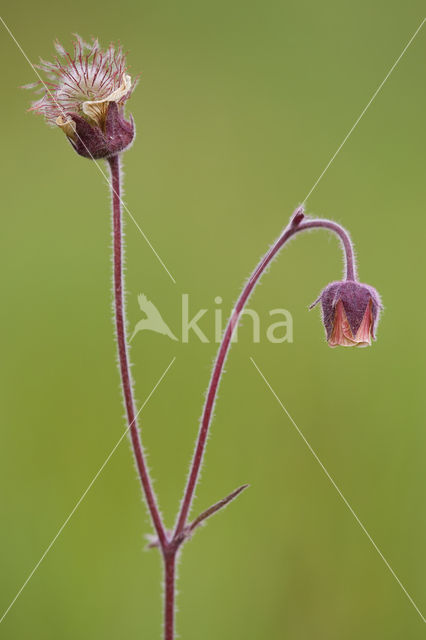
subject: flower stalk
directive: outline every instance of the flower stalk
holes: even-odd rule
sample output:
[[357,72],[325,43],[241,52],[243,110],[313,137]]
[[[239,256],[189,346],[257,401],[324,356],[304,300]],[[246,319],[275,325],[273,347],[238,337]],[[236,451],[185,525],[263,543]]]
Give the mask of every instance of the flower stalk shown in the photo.
[[120,160],[118,155],[109,159],[111,178],[113,221],[113,276],[115,327],[122,389],[129,428],[132,447],[138,472],[155,531],[163,549],[167,544],[167,538],[150,478],[138,429],[131,379],[126,331],[124,300],[123,250],[122,213],[120,191]]
[[232,342],[232,338],[241,316],[250,297],[265,271],[287,242],[296,234],[313,229],[328,229],[337,235],[341,242],[345,259],[345,275],[347,281],[356,281],[357,275],[353,246],[349,235],[344,228],[332,221],[321,219],[305,220],[304,207],[300,206],[295,210],[288,225],[260,262],[245,285],[227,324],[213,369],[208,387],[206,400],[202,415],[200,428],[184,496],[175,529],[175,535],[178,536],[185,528],[195,492],[204,455],[215,403],[224,367]]
[[169,542],[150,477],[138,428],[132,386],[126,331],[124,293],[123,258],[123,244],[120,169],[120,159],[118,155],[108,159],[111,177],[113,232],[114,311],[116,335],[122,390],[130,435],[131,444],[143,492],[157,537],[164,564],[164,593],[165,597],[164,614],[164,640],[174,640],[175,596],[175,584],[176,554],[179,546],[173,541]]

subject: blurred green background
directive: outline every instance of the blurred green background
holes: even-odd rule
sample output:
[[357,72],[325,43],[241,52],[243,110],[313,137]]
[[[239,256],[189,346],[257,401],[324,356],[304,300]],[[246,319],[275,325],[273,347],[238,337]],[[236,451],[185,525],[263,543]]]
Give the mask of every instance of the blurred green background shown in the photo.
[[[246,481],[252,487],[185,546],[179,570],[178,631],[183,640],[244,639],[423,639],[424,623],[248,359],[253,357],[420,609],[425,613],[425,351],[420,335],[425,317],[424,117],[426,33],[423,29],[308,201],[308,210],[340,221],[351,231],[357,250],[361,279],[379,288],[386,308],[373,349],[328,349],[317,310],[306,312],[322,287],[340,277],[342,261],[338,244],[323,231],[296,239],[279,258],[250,303],[267,322],[269,309],[286,307],[294,318],[294,344],[252,343],[248,319],[227,363],[194,514]],[[177,280],[173,284],[132,222],[127,223],[128,316],[131,327],[141,316],[136,297],[141,291],[151,298],[175,332],[180,333],[181,293],[189,293],[191,310],[210,309],[201,325],[211,337],[214,300],[219,295],[228,313],[245,278],[306,194],[421,21],[425,9],[421,2],[223,2],[76,2],[62,6],[43,1],[5,6],[3,17],[31,60],[52,57],[55,36],[69,46],[71,33],[124,42],[132,71],[143,75],[129,106],[138,127],[137,141],[125,157],[126,204]],[[2,26],[2,110],[1,355],[1,609],[5,610],[124,430],[112,332],[109,194],[97,167],[72,152],[62,133],[26,111],[31,96],[17,86],[36,80],[29,65]],[[143,552],[150,527],[127,444],[124,440],[0,627],[4,639],[160,638],[161,624],[161,567],[157,551]],[[174,355],[176,362],[142,413],[144,439],[164,515],[171,527],[179,503],[216,345],[192,339],[187,345],[147,331],[136,336],[132,350],[138,402],[142,403]]]

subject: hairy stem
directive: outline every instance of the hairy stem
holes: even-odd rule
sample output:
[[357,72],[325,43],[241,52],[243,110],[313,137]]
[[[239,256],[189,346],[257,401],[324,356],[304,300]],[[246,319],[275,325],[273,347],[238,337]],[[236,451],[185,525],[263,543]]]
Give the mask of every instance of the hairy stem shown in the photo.
[[131,379],[126,333],[124,295],[123,260],[123,240],[120,186],[120,163],[119,156],[117,155],[108,159],[111,175],[113,222],[113,242],[114,304],[116,334],[121,382],[129,429],[131,442],[138,472],[152,521],[162,549],[167,546],[167,538],[150,478],[138,429]]
[[185,529],[198,480],[204,454],[215,402],[224,366],[231,344],[233,334],[243,311],[256,285],[271,262],[288,240],[297,233],[316,228],[325,228],[337,234],[342,243],[345,256],[347,280],[356,280],[356,271],[353,248],[349,235],[340,225],[331,221],[322,219],[314,219],[303,222],[303,209],[298,209],[295,213],[292,220],[260,262],[245,285],[227,324],[212,372],[208,388],[199,431],[189,475],[175,529],[174,538],[178,537]]
[[[114,301],[116,332],[122,388],[133,451],[139,476],[152,521],[157,534],[164,565],[164,640],[175,640],[175,603],[176,561],[178,550],[185,538],[187,531],[187,521],[198,480],[212,418],[214,406],[225,362],[231,345],[232,337],[245,306],[249,299],[254,288],[273,259],[288,240],[299,232],[316,228],[324,228],[332,231],[338,235],[342,243],[346,260],[346,280],[353,280],[357,278],[352,245],[349,237],[345,230],[334,222],[320,219],[303,221],[303,209],[298,210],[292,220],[255,269],[243,290],[229,319],[218,353],[209,384],[191,467],[173,537],[169,539],[161,517],[149,474],[137,425],[126,336],[123,270],[123,241],[120,190],[120,171],[119,156],[108,159],[112,180],[114,292]],[[193,529],[202,520],[215,512],[243,490],[244,486],[204,513],[193,523]]]
[[176,551],[174,550],[163,555],[164,563],[164,595],[165,599],[164,614],[164,640],[174,640],[175,602],[175,593]]

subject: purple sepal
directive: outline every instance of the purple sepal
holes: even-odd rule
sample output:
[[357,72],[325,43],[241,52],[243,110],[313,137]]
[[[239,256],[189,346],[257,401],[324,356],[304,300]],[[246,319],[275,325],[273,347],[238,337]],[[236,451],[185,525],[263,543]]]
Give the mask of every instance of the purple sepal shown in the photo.
[[117,103],[111,101],[108,106],[104,131],[100,127],[91,125],[86,119],[79,115],[74,113],[66,114],[71,117],[75,124],[76,134],[75,139],[69,138],[70,142],[77,153],[85,158],[96,159],[107,158],[123,151],[130,146],[133,141],[135,134],[134,122],[132,116],[130,116],[130,121],[126,121],[120,112]]

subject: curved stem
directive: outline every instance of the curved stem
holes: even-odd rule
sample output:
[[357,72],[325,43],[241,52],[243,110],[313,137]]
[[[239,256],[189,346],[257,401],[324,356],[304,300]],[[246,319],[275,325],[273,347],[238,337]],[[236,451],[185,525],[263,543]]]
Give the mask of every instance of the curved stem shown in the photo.
[[119,156],[117,155],[108,159],[111,174],[112,184],[113,232],[113,259],[114,281],[114,304],[116,333],[121,381],[132,447],[138,472],[151,517],[162,549],[168,544],[167,538],[150,478],[138,429],[133,394],[126,335],[124,298],[123,259],[123,240],[120,189],[120,167]]
[[308,220],[299,225],[296,229],[296,232],[316,228],[324,228],[333,231],[339,238],[343,247],[345,258],[345,274],[346,280],[357,281],[357,272],[353,246],[352,242],[348,233],[344,228],[335,222],[324,219],[315,219],[313,220]]
[[[342,243],[346,260],[346,280],[356,280],[356,274],[353,247],[348,233],[338,224],[324,219],[314,219],[299,223],[303,218],[302,210],[297,210],[292,218],[292,220],[258,265],[245,285],[227,324],[213,369],[208,388],[198,436],[183,499],[175,528],[174,538],[181,534],[185,527],[194,495],[204,454],[215,402],[224,366],[231,344],[232,337],[241,315],[254,288],[271,262],[288,240],[297,233],[316,228],[326,228],[337,234]],[[292,223],[296,218],[298,214],[298,223]]]

